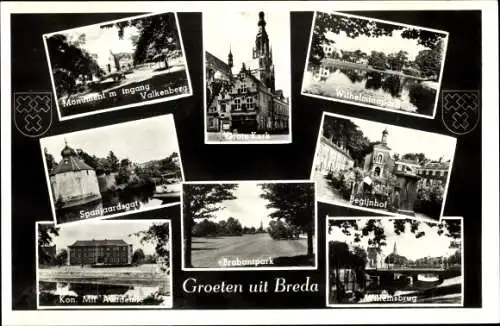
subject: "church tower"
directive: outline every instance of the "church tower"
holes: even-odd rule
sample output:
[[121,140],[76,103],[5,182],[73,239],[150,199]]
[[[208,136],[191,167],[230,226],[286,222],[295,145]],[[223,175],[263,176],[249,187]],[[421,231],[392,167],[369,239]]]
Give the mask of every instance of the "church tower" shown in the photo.
[[255,42],[255,46],[253,50],[253,59],[258,59],[258,73],[257,77],[273,92],[275,91],[275,86],[274,67],[272,59],[272,52],[269,45],[269,38],[266,29],[266,25],[265,16],[264,12],[259,12],[258,29]]
[[382,137],[381,142],[383,145],[387,146],[387,141],[388,131],[386,127],[382,133]]
[[231,70],[233,66],[233,55],[231,50],[231,46],[230,45],[230,50],[228,56],[228,66]]
[[397,249],[397,245],[395,241],[393,249],[393,255],[398,255]]

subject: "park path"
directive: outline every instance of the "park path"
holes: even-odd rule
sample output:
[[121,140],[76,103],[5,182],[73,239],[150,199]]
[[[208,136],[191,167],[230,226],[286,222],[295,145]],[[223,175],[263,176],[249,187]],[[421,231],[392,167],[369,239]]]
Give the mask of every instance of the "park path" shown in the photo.
[[229,237],[207,238],[192,237],[192,262],[194,267],[221,267],[218,262],[223,258],[232,259],[260,259],[283,257],[288,257],[307,254],[307,239],[291,240],[274,240],[266,233],[249,235]]

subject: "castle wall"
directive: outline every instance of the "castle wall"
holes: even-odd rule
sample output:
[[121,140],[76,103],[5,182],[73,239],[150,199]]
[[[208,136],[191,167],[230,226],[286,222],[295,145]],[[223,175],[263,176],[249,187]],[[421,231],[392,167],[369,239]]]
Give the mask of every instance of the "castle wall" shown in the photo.
[[101,196],[95,171],[91,170],[83,170],[79,171],[73,171],[61,173],[54,175],[50,177],[54,199],[57,203],[60,199],[64,205],[69,202],[76,201],[91,197],[101,198]]

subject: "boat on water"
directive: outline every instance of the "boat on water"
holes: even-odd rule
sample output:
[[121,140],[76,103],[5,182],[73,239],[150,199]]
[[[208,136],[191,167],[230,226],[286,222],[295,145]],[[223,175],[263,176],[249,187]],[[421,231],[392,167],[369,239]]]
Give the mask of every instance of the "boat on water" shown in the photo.
[[417,280],[423,282],[435,282],[439,281],[439,277],[437,275],[433,274],[420,274],[417,276]]
[[155,184],[155,190],[152,198],[161,199],[180,198],[181,186],[181,180],[176,173],[171,173],[162,175],[162,182],[159,184]]

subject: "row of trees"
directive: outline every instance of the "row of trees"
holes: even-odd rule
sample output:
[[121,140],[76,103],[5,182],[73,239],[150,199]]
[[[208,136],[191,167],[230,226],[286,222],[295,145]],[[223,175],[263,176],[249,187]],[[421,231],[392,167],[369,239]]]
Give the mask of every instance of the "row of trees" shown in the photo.
[[213,222],[208,219],[205,219],[200,222],[195,222],[191,230],[191,234],[196,237],[217,236],[241,236],[243,233],[243,228],[239,220],[232,217],[230,217],[226,220],[221,220],[218,222]]
[[[314,185],[307,183],[275,183],[271,184],[261,184],[262,192],[260,196],[268,201],[267,208],[276,209],[268,217],[272,219],[285,221],[288,225],[293,225],[304,231],[308,235],[307,245],[308,243],[307,255],[312,257],[313,253],[314,211]],[[191,185],[187,185],[183,188],[184,206],[183,204],[184,232],[185,249],[184,254],[186,268],[192,266],[191,259],[192,231],[197,221],[210,219],[216,217],[214,213],[224,208],[222,204],[224,201],[237,199],[234,193],[238,186],[237,184],[195,184]]]
[[368,54],[358,49],[354,51],[343,50],[339,52],[331,52],[330,58],[337,59],[353,63],[359,63],[365,61],[374,68],[381,70],[392,70],[419,77],[435,77],[439,76],[442,62],[442,40],[435,49],[431,50],[427,49],[418,52],[414,60],[409,60],[409,52],[402,50],[388,54],[382,51],[372,51]]
[[[140,238],[140,244],[149,243],[155,246],[155,255],[145,255],[142,249],[135,250],[131,259],[135,263],[159,262],[162,270],[166,271],[169,267],[170,247],[169,242],[170,236],[168,223],[154,224],[147,229],[128,235]],[[59,236],[60,229],[51,224],[38,224],[38,239],[39,257],[38,255],[39,264],[57,264],[61,265],[68,260],[68,254],[66,249],[61,250],[54,258],[51,254],[49,250],[44,250],[55,246],[54,239]]]
[[[346,285],[340,277],[342,269],[349,269],[354,271],[355,275],[355,280],[359,286],[363,286],[365,267],[369,259],[373,259],[367,251],[359,246],[360,242],[364,238],[368,239],[367,243],[369,247],[373,248],[371,254],[380,254],[383,247],[387,245],[386,240],[387,239],[386,232],[394,233],[400,235],[408,232],[412,234],[417,238],[425,237],[425,231],[422,231],[421,227],[424,223],[441,236],[445,236],[450,238],[450,248],[456,248],[455,253],[446,259],[447,264],[452,265],[461,263],[461,256],[460,252],[461,244],[461,220],[455,219],[448,219],[439,224],[423,222],[410,219],[398,219],[392,220],[393,226],[392,230],[385,229],[381,220],[368,219],[366,220],[336,220],[328,219],[329,234],[335,228],[339,229],[346,235],[352,237],[353,246],[349,247],[348,243],[337,241],[330,241],[328,254],[329,256],[329,265],[333,282],[336,288],[340,293],[335,294],[342,300],[343,290]],[[392,264],[408,264],[410,261],[406,257],[391,254],[386,257],[385,262]],[[419,264],[429,263],[429,258],[424,258],[412,263]]]
[[[116,178],[117,184],[122,184],[132,182],[131,178],[132,172],[140,179],[134,182],[145,181],[149,181],[153,178],[161,178],[163,173],[172,172],[180,172],[180,167],[178,163],[179,156],[177,152],[174,152],[169,156],[161,160],[147,162],[143,167],[136,166],[134,169],[133,164],[128,158],[119,159],[111,150],[106,157],[98,157],[95,155],[91,155],[81,149],[76,149],[77,156],[95,170],[97,175],[115,173],[117,174]],[[45,149],[45,157],[49,173],[59,165],[55,160],[54,156]]]
[[[76,82],[79,77],[93,75],[99,78],[103,77],[106,73],[99,66],[95,58],[85,50],[86,38],[86,34],[82,33],[75,40],[71,40],[67,35],[61,34],[57,34],[46,38],[47,46],[50,55],[52,71],[58,97],[68,96],[74,93],[76,89]],[[180,49],[177,27],[175,17],[173,13],[164,13],[166,14],[157,15],[109,24],[101,25],[103,29],[115,28],[119,39],[124,39],[124,30],[129,27],[134,27],[138,30],[138,34],[131,37],[131,41],[135,49],[133,53],[133,62],[134,66],[142,63],[153,58],[159,54]],[[167,61],[166,54],[163,60]]]
[[[419,52],[413,63],[408,62],[407,52],[401,51],[387,55],[381,52],[372,52],[370,56],[372,65],[386,69],[386,67],[401,68],[396,70],[401,70],[405,63],[418,69],[423,76],[428,76],[439,75],[443,52],[443,41],[447,35],[415,28],[398,25],[384,23],[368,19],[363,19],[319,12],[316,15],[311,43],[309,61],[314,66],[319,66],[325,55],[322,45],[330,45],[335,42],[325,36],[329,32],[336,34],[344,32],[347,37],[354,39],[362,35],[375,38],[383,36],[392,36],[394,31],[401,31],[401,37],[407,39],[414,39],[418,44],[428,48]],[[350,55],[354,55],[359,58],[363,57],[362,51],[353,51]],[[369,55],[364,54],[366,58]]]

